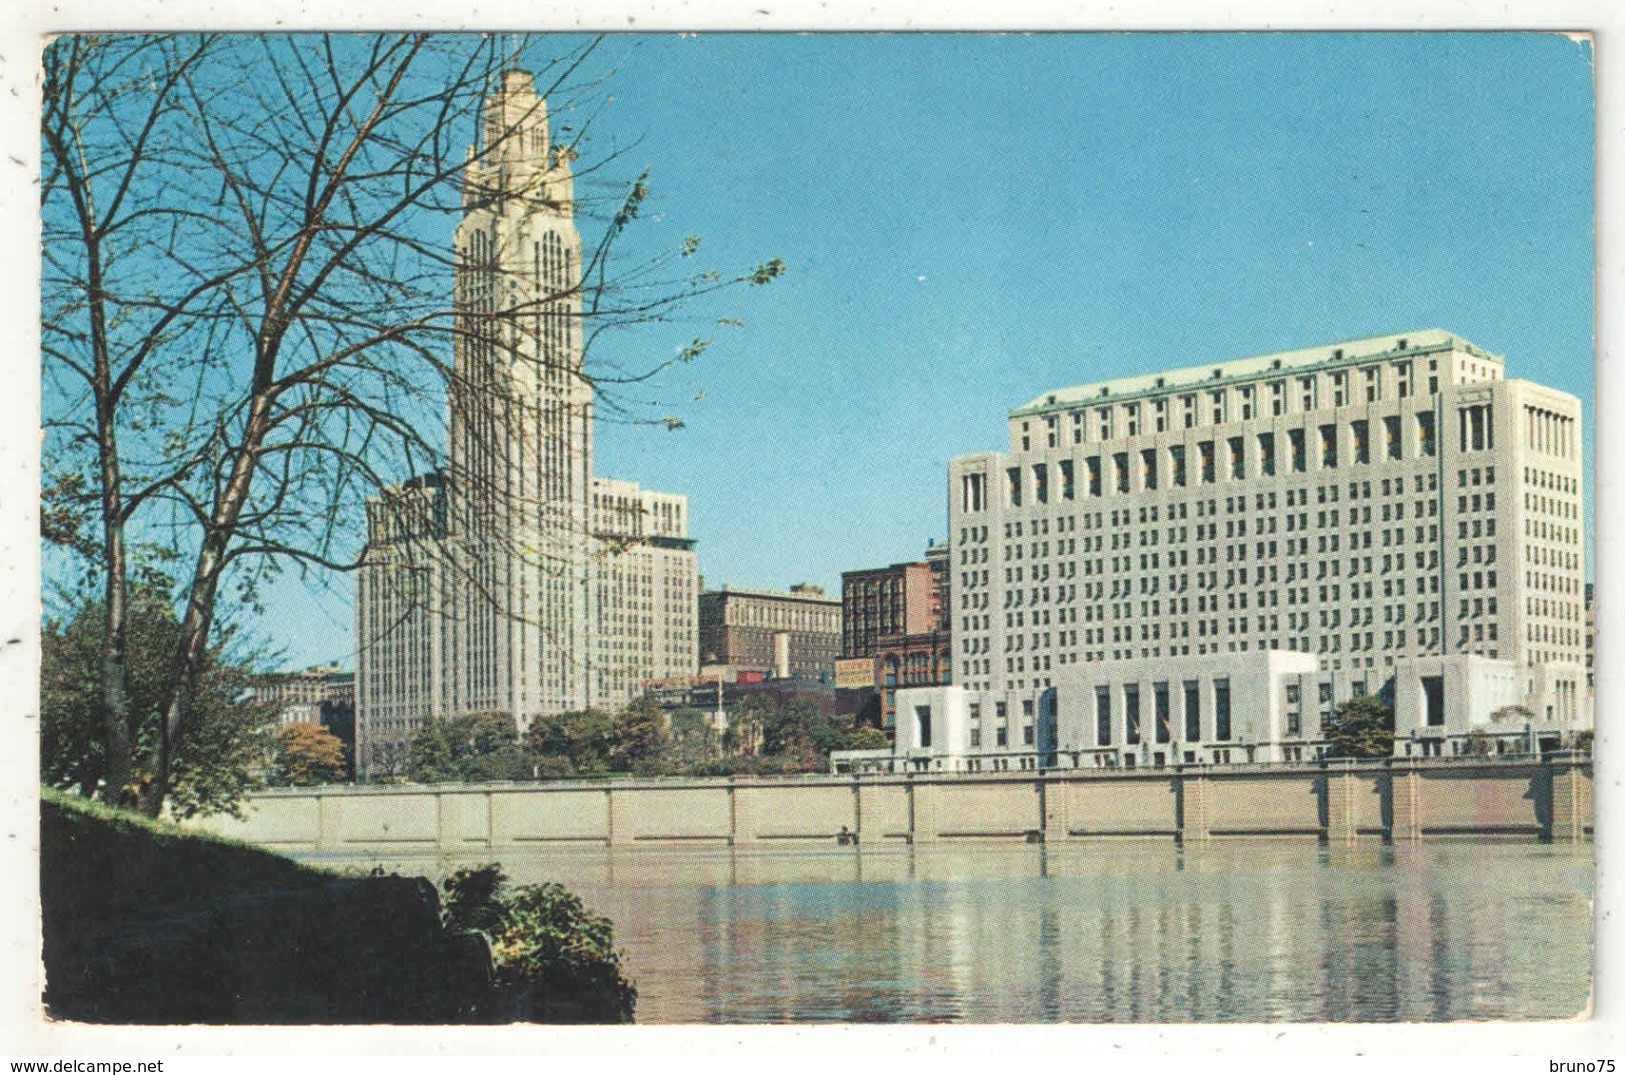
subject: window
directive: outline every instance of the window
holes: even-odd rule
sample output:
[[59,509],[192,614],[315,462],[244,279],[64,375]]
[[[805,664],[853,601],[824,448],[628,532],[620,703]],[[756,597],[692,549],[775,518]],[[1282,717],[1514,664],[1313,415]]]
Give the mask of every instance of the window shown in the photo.
[[1158,486],[1157,453],[1155,449],[1142,449],[1141,454],[1141,461],[1143,488],[1147,490],[1156,490]]
[[1114,487],[1118,493],[1128,493],[1130,489],[1128,454],[1121,452],[1113,454],[1114,482]]
[[1261,476],[1269,477],[1275,475],[1275,448],[1274,435],[1270,433],[1258,434],[1257,440],[1259,460],[1259,472]]
[[1201,727],[1199,681],[1187,680],[1184,684],[1184,737],[1187,742],[1196,742],[1201,740]]
[[1215,716],[1215,738],[1221,741],[1228,741],[1231,737],[1230,689],[1227,677],[1214,680]]
[[1096,498],[1102,496],[1101,462],[1099,457],[1091,457],[1085,460],[1088,486],[1088,496]]
[[1110,687],[1102,685],[1095,688],[1097,732],[1097,746],[1109,746],[1112,741],[1112,731]]
[[1046,504],[1048,500],[1048,467],[1044,464],[1035,464],[1032,468],[1034,488],[1034,499],[1037,504]]
[[1230,461],[1230,475],[1233,480],[1243,480],[1245,476],[1245,450],[1243,437],[1233,437],[1228,439],[1228,446]]
[[1332,425],[1323,425],[1319,427],[1321,468],[1333,468],[1337,466],[1337,451],[1336,428]]
[[1424,456],[1433,456],[1436,450],[1435,441],[1435,427],[1433,411],[1419,412],[1416,416],[1420,454]]
[[1171,482],[1174,487],[1184,487],[1186,483],[1185,450],[1183,446],[1175,445],[1169,447],[1169,452],[1171,475]]
[[1351,431],[1353,443],[1354,464],[1366,464],[1370,462],[1368,421],[1362,420],[1357,420],[1351,423]]
[[1400,420],[1396,415],[1383,418],[1386,458],[1390,460],[1397,460],[1401,458]]
[[1306,456],[1304,439],[1304,431],[1300,429],[1293,429],[1288,431],[1288,435],[1291,470],[1296,473],[1304,472],[1306,468]]
[[1158,742],[1167,742],[1172,736],[1173,723],[1168,713],[1168,684],[1151,684],[1150,695],[1155,712],[1155,734]]
[[1125,740],[1128,745],[1138,745],[1141,740],[1139,698],[1138,684],[1126,684],[1123,688],[1123,693],[1125,704]]
[[1020,467],[1008,468],[1007,475],[1007,495],[1009,507],[1020,507],[1022,503],[1021,472]]
[[1213,483],[1215,479],[1214,441],[1206,441],[1198,444],[1200,475],[1200,481],[1205,484]]
[[918,733],[918,740],[920,748],[930,748],[932,744],[932,731],[931,710],[929,705],[915,705],[915,711]]
[[1432,677],[1422,677],[1423,696],[1425,713],[1425,726],[1438,727],[1445,725],[1444,694],[1444,683],[1442,675]]
[[1075,497],[1074,463],[1070,460],[1062,460],[1058,462],[1061,484],[1061,500],[1066,501],[1072,501]]
[[985,509],[985,474],[967,474],[962,476],[962,512],[971,513],[979,512]]

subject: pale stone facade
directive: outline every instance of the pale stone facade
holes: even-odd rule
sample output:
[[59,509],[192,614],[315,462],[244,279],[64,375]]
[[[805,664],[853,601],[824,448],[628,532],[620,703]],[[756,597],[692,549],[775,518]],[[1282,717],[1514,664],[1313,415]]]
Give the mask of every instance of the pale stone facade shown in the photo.
[[1509,661],[1468,654],[1401,660],[1383,683],[1367,679],[1363,671],[1329,671],[1315,655],[1284,651],[1106,662],[1069,667],[1042,691],[994,694],[950,686],[898,690],[896,751],[837,752],[831,763],[877,771],[987,772],[1083,768],[1112,769],[1197,764],[1303,763],[1323,759],[1329,746],[1321,730],[1337,705],[1357,695],[1381,691],[1395,709],[1395,756],[1429,757],[1538,752],[1572,746],[1576,733],[1590,728],[1590,710],[1564,686],[1574,675],[1566,666],[1520,667]]
[[[1316,748],[1319,715],[1356,692],[1394,696],[1403,722],[1430,660],[1447,663],[1453,680],[1481,682],[1492,668],[1510,668],[1515,698],[1545,728],[1588,726],[1583,620],[1584,560],[1580,403],[1575,397],[1529,382],[1503,379],[1503,360],[1441,330],[1424,330],[1089,384],[1045,394],[1009,415],[1010,452],[963,456],[950,463],[950,580],[956,680],[966,692],[965,712],[1039,715],[1045,704],[1059,707],[1049,745],[1010,716],[1004,749],[1041,759],[1053,748],[1128,758],[1125,727],[1104,744],[1086,718],[1066,732],[1068,707],[1095,714],[1097,689],[1123,713],[1127,684],[1146,706],[1161,681],[1182,701],[1187,679],[1209,694],[1225,680],[1234,714],[1227,739],[1208,727],[1165,748],[1165,760],[1285,760]],[[1275,716],[1288,691],[1282,659],[1293,667],[1303,724],[1292,736]],[[1489,718],[1475,702],[1445,739],[1459,739]],[[907,743],[899,691],[899,750]],[[1158,753],[1142,736],[1137,752]]]
[[464,187],[464,214],[455,235],[457,328],[447,461],[444,471],[390,488],[369,503],[369,544],[357,590],[359,752],[365,773],[399,772],[412,731],[424,719],[476,712],[510,713],[521,727],[534,716],[625,702],[643,680],[690,672],[696,667],[696,567],[683,498],[592,475],[592,385],[582,370],[581,246],[575,223],[569,148],[550,144],[546,108],[525,72],[509,71],[484,108],[481,146],[472,149]]
[[590,667],[594,704],[619,704],[641,692],[646,681],[693,675],[698,666],[698,575],[693,541],[687,537],[687,501],[682,495],[643,490],[634,482],[595,477],[592,482],[595,549],[591,570],[598,612],[598,629],[594,634],[597,655]]

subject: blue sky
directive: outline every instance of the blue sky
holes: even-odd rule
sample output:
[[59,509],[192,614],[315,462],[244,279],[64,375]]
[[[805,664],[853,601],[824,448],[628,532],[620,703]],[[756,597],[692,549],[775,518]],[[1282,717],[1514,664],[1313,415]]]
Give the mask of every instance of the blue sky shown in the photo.
[[[697,233],[709,262],[734,269],[779,256],[789,272],[769,288],[742,290],[703,314],[742,317],[745,326],[711,330],[704,319],[619,338],[608,357],[636,366],[701,333],[717,338],[708,354],[648,390],[648,415],[681,414],[684,429],[600,423],[596,471],[687,495],[705,583],[782,588],[803,580],[837,588],[841,571],[914,558],[946,528],[946,462],[955,455],[1004,446],[1004,414],[1051,387],[1406,329],[1443,327],[1507,357],[1508,375],[1555,385],[1585,401],[1589,442],[1592,389],[1592,76],[1590,51],[1558,34],[1344,34],[802,35],[651,35],[608,39],[591,60],[613,99],[593,121],[594,151],[619,149],[628,175],[647,164],[654,196],[640,241],[656,249]],[[264,626],[294,665],[351,657],[348,579],[322,597],[287,583]]]

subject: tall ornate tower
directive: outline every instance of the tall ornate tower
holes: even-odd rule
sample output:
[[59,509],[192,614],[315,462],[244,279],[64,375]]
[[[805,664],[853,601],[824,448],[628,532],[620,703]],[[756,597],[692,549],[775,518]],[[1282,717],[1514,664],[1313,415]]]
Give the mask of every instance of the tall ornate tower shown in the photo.
[[530,74],[510,69],[484,107],[478,146],[471,147],[464,191],[465,214],[455,234],[457,334],[447,481],[454,530],[468,554],[460,591],[454,709],[528,714],[584,707],[588,702],[586,657],[593,615],[589,560],[592,389],[583,376],[580,325],[580,238],[574,225],[570,152],[550,144],[546,103],[535,94]]
[[632,698],[647,680],[690,674],[697,669],[697,565],[687,531],[686,498],[592,475],[592,387],[583,370],[581,243],[575,226],[570,150],[550,144],[547,109],[526,72],[509,70],[485,103],[465,174],[462,219],[455,233],[455,336],[448,447],[444,469],[388,488],[368,503],[368,543],[356,589],[358,766],[366,777],[403,772],[412,734],[424,720],[474,713],[505,712],[523,729],[533,717],[596,706],[615,708]]

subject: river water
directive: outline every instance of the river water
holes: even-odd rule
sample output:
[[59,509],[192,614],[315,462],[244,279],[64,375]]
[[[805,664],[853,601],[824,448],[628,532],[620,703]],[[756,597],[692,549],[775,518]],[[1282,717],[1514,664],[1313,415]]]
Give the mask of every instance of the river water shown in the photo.
[[[639,1023],[1438,1021],[1575,1017],[1587,1008],[1592,975],[1591,847],[1517,842],[1445,841],[1388,846],[1321,847],[1311,843],[1218,843],[1187,849],[1160,843],[774,851],[714,849],[586,851],[504,858],[503,865],[515,882],[561,880],[611,920],[639,988]],[[466,860],[395,858],[384,865],[433,877]]]

